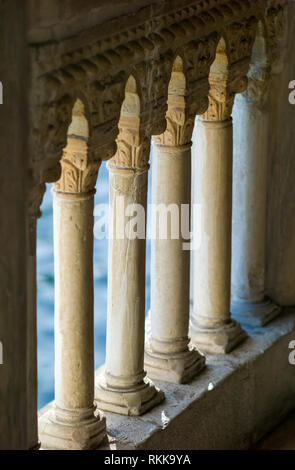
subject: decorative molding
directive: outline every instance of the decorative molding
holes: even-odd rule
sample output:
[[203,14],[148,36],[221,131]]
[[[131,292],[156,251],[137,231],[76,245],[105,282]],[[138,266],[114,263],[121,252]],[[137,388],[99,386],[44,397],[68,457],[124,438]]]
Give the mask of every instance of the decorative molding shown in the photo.
[[[160,50],[164,52],[176,46],[180,47],[188,43],[187,38],[201,39],[207,36],[212,32],[224,30],[234,22],[239,23],[252,16],[262,20],[267,10],[278,9],[287,4],[289,0],[258,0],[254,2],[250,0],[208,0],[204,1],[194,0],[182,0],[181,4],[172,0],[164,0],[160,5],[155,4],[134,12],[134,15],[124,15],[86,30],[82,34],[72,35],[68,38],[45,40],[43,44],[41,39],[30,41],[35,57],[39,59],[34,64],[34,75],[39,76],[68,67],[70,73],[75,72],[74,64],[81,63],[80,74],[89,69],[93,75],[98,74],[102,76],[113,66],[120,67],[122,63],[132,62],[145,56],[147,60],[151,60],[155,50]],[[45,32],[43,27],[42,34],[43,38]],[[77,74],[80,69],[76,69]]]
[[[280,13],[287,0],[226,0],[186,1],[181,4],[166,0],[160,6],[154,5],[132,15],[124,16],[67,39],[31,44],[32,83],[31,92],[31,166],[40,182],[56,180],[61,176],[59,163],[66,143],[68,127],[70,123],[72,106],[77,97],[82,95],[88,107],[88,119],[90,128],[89,145],[94,160],[109,160],[114,154],[121,108],[124,99],[125,85],[130,74],[134,75],[138,85],[138,92],[141,104],[140,118],[149,126],[150,135],[161,135],[166,128],[168,85],[174,59],[179,54],[183,59],[184,72],[187,80],[187,104],[191,115],[199,113],[198,109],[192,110],[194,103],[206,104],[208,91],[208,78],[218,39],[223,36],[227,44],[230,67],[250,60],[256,21],[266,21],[270,43],[275,44],[276,38],[284,28]],[[171,127],[176,124],[172,118]]]
[[194,125],[195,115],[191,115],[186,112],[186,107],[184,97],[178,96],[173,96],[168,98],[168,110],[166,115],[167,125],[166,131],[163,134],[153,137],[153,142],[158,145],[171,146],[181,146],[190,144]]

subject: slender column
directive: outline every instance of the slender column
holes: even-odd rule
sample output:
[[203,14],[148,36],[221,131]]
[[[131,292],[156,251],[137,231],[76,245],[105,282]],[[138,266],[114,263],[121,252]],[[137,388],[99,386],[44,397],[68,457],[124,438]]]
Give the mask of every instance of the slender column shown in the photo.
[[234,108],[234,167],[233,190],[233,212],[232,231],[233,235],[232,258],[232,293],[231,306],[232,312],[236,319],[246,324],[257,326],[262,326],[266,324],[279,314],[281,309],[265,295],[265,256],[266,234],[266,207],[267,191],[269,120],[268,93],[270,67],[260,65],[252,68],[249,78],[248,90],[242,95],[238,96]]
[[105,419],[100,417],[94,404],[94,334],[93,305],[93,206],[94,188],[99,164],[87,163],[87,143],[76,136],[68,139],[62,162],[62,175],[54,190],[54,245],[55,267],[55,401],[53,407],[41,417],[39,424],[41,447],[60,449],[96,449],[105,435]]
[[[164,134],[153,139],[154,146],[153,161],[152,195],[153,199],[151,263],[151,331],[149,339],[146,343],[145,364],[149,377],[176,383],[185,383],[199,373],[205,366],[205,358],[194,347],[189,345],[188,329],[189,325],[190,285],[190,250],[185,245],[188,241],[182,231],[182,220],[187,216],[188,230],[190,226],[191,170],[191,135],[195,117],[185,118],[184,98],[174,96],[174,100],[168,99],[167,128]],[[173,106],[177,109],[179,114],[182,108],[183,119],[177,123],[173,121]],[[167,216],[170,212],[171,226]]]
[[202,235],[200,247],[194,252],[194,308],[191,320],[191,334],[192,340],[202,351],[215,354],[229,352],[247,336],[238,323],[231,319],[230,308],[231,247],[232,182],[232,125],[231,112],[234,99],[234,93],[227,78],[222,81],[218,75],[210,80],[209,110],[197,120],[197,145],[198,151],[194,159],[196,165],[195,172],[197,193],[195,202],[201,205],[202,217]]
[[[149,139],[145,139],[143,143],[139,142],[136,129],[132,134],[129,129],[124,133],[121,117],[120,125],[121,131],[117,142],[118,148],[117,153],[108,163],[110,182],[110,221],[111,235],[109,241],[108,295],[107,331],[106,350],[106,362],[104,367],[98,372],[95,397],[100,409],[128,415],[141,415],[164,399],[164,394],[155,387],[150,380],[145,379],[144,364],[145,284],[145,257],[146,243],[145,236],[146,220],[148,163],[150,146]],[[133,211],[137,212],[137,229],[141,234],[135,238],[130,218],[134,215]]]

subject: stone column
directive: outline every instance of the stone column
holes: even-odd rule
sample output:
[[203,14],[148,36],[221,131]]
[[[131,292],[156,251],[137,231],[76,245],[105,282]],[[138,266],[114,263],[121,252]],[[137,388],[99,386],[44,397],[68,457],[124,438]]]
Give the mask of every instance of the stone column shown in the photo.
[[[187,217],[187,232],[190,228],[191,178],[191,135],[194,123],[194,117],[186,117],[184,97],[176,96],[168,99],[167,130],[160,136],[154,137],[152,192],[153,211],[152,216],[151,273],[151,310],[150,314],[151,326],[150,335],[146,343],[145,364],[149,377],[176,383],[186,383],[201,371],[205,365],[205,358],[193,346],[189,346],[188,328],[189,324],[190,290],[190,254],[189,243],[182,230],[185,217]],[[182,113],[181,120],[179,114],[177,123],[173,118],[175,116],[174,109]],[[170,212],[170,220],[167,216]]]
[[236,78],[231,83],[227,77],[221,78],[219,73],[210,78],[209,110],[197,120],[197,155],[194,156],[196,185],[196,203],[201,204],[202,220],[201,227],[202,235],[200,247],[194,251],[194,306],[191,318],[191,334],[192,342],[205,352],[215,354],[229,352],[246,338],[246,334],[237,322],[231,319],[230,308],[231,250],[232,181],[232,125],[231,112],[235,94],[234,89],[243,87]]
[[279,314],[280,308],[265,295],[265,266],[266,222],[267,184],[269,147],[268,148],[269,132],[268,86],[270,71],[270,67],[259,65],[250,69],[248,90],[243,94],[237,97],[234,108],[234,167],[233,190],[233,209],[232,232],[233,236],[232,251],[232,290],[231,309],[235,318],[243,323],[255,326],[262,326],[266,324]]
[[[155,387],[149,380],[145,379],[144,360],[145,293],[146,219],[148,163],[150,146],[148,137],[140,142],[137,130],[130,130],[130,122],[126,124],[127,127],[125,131],[122,117],[119,126],[121,130],[117,142],[118,149],[116,154],[108,163],[110,182],[110,224],[108,282],[108,301],[106,355],[106,362],[104,367],[98,371],[96,386],[95,398],[100,409],[127,415],[141,415],[164,399],[164,394]],[[139,238],[135,237],[132,225],[132,218],[136,215],[137,211],[137,227]]]
[[91,163],[87,161],[87,143],[77,136],[72,136],[69,140],[62,159],[62,177],[54,186],[54,245],[55,267],[55,402],[51,409],[42,416],[39,423],[39,433],[42,447],[58,449],[96,449],[105,436],[105,419],[100,417],[94,404],[94,352],[93,255],[93,196],[99,163]]

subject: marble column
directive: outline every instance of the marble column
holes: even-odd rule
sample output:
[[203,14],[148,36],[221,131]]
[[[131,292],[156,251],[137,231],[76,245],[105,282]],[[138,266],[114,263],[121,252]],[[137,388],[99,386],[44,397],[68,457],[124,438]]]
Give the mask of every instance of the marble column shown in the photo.
[[[149,377],[176,383],[184,383],[189,381],[205,367],[205,358],[193,346],[189,345],[190,340],[188,336],[190,300],[190,254],[189,243],[183,230],[186,216],[188,232],[190,228],[191,179],[191,135],[194,122],[194,117],[186,119],[183,97],[174,97],[173,104],[168,99],[167,129],[163,135],[154,137],[152,192],[153,213],[152,218],[151,269],[151,308],[150,315],[151,329],[145,350],[145,364]],[[173,105],[178,111],[182,109],[183,119],[173,123]],[[171,207],[172,211],[170,218],[166,217]]]
[[[218,74],[210,80],[209,110],[197,120],[196,125],[197,143],[197,154],[193,158],[195,165],[196,204],[200,204],[202,214],[201,229],[202,233],[200,246],[194,251],[194,304],[190,332],[193,343],[206,353],[216,354],[229,352],[246,338],[246,334],[238,323],[231,318],[230,307],[231,261],[231,227],[232,205],[232,138],[233,134],[231,112],[235,94],[228,79],[221,80]],[[232,86],[237,86],[236,79]]]
[[270,75],[270,66],[253,66],[249,78],[249,85],[247,91],[242,95],[237,96],[233,112],[234,122],[234,175],[233,182],[232,259],[231,309],[235,318],[245,324],[256,326],[262,326],[266,324],[279,314],[281,309],[265,293],[266,227],[267,184],[269,147],[269,122],[268,87]]
[[[145,306],[145,268],[146,246],[145,232],[146,227],[147,187],[148,182],[149,137],[140,142],[136,129],[133,134],[129,128],[122,130],[122,119],[119,126],[121,130],[117,143],[118,149],[116,155],[108,162],[110,193],[110,223],[108,281],[108,300],[106,354],[105,366],[97,373],[95,398],[100,409],[127,415],[141,415],[164,399],[164,394],[154,386],[152,382],[145,377],[144,364]],[[133,217],[137,217],[137,225],[138,235],[134,233],[131,222]]]
[[87,145],[85,141],[77,136],[69,138],[62,160],[62,176],[53,189],[55,280],[55,403],[39,420],[39,434],[42,447],[58,449],[96,449],[105,436],[105,418],[101,418],[94,403],[94,340],[93,265],[93,225],[94,189],[99,163],[93,164],[87,161]]

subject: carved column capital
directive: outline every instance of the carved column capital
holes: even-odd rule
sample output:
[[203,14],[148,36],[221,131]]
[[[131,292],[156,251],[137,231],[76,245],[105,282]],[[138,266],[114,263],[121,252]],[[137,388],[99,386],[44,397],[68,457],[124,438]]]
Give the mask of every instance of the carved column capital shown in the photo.
[[[113,170],[140,172],[147,171],[149,168],[150,137],[148,130],[147,132],[139,130],[139,118],[125,116],[120,118],[119,127],[119,134],[116,141],[117,145],[117,150],[114,156],[108,161],[107,165],[108,169]],[[144,128],[143,124],[141,127]]]
[[244,100],[249,103],[254,103],[259,106],[263,106],[267,100],[269,89],[270,83],[271,67],[268,65],[254,65],[250,67],[248,75],[248,86],[246,90],[242,95]]
[[212,74],[209,78],[210,87],[209,96],[209,105],[207,110],[200,118],[206,121],[225,121],[230,119],[231,117],[235,96],[238,93],[242,93],[247,87],[248,80],[246,76],[242,73],[231,77],[221,76],[218,74]]
[[168,98],[168,110],[166,114],[167,127],[164,133],[153,137],[153,142],[158,145],[174,147],[190,145],[194,126],[195,114],[189,112],[186,105],[184,97],[173,95]]
[[61,160],[61,164],[62,170],[60,179],[54,184],[55,190],[60,192],[75,193],[87,193],[93,191],[95,187],[99,168],[101,164],[101,160],[93,160],[89,158],[87,142],[81,138],[69,137],[67,145],[63,152],[63,156]]

